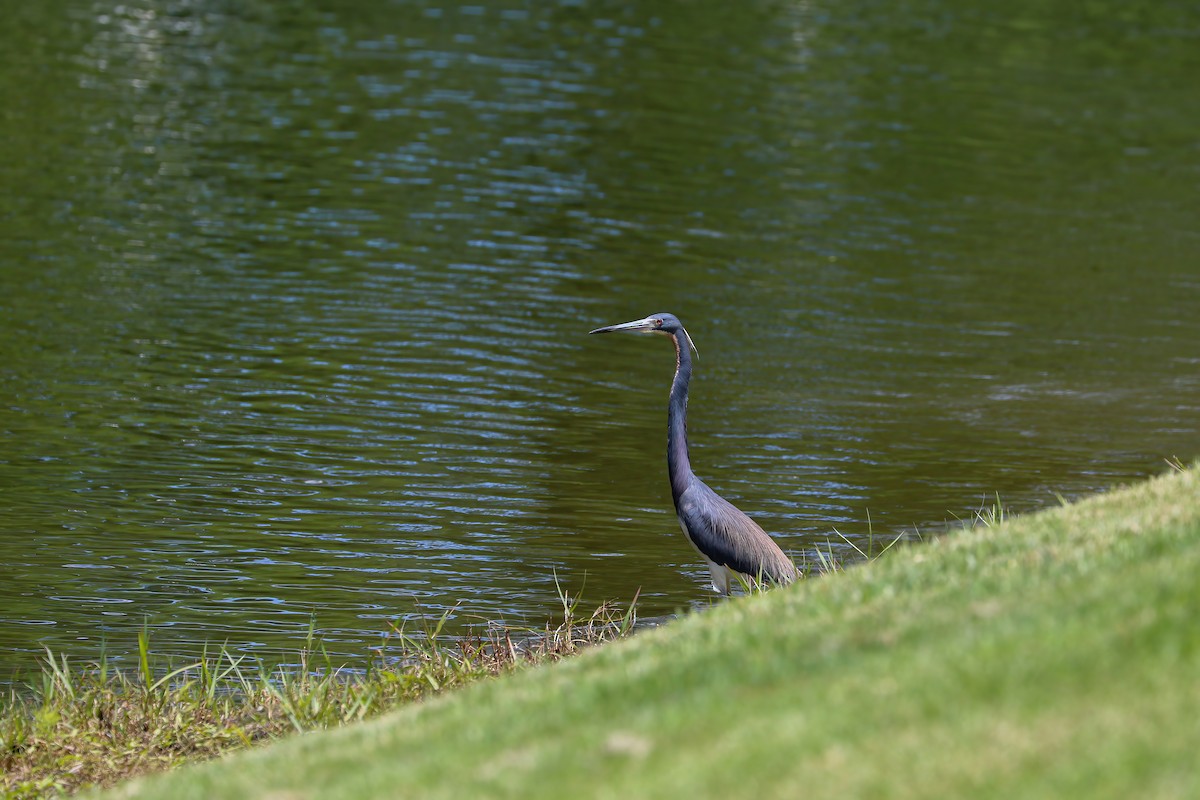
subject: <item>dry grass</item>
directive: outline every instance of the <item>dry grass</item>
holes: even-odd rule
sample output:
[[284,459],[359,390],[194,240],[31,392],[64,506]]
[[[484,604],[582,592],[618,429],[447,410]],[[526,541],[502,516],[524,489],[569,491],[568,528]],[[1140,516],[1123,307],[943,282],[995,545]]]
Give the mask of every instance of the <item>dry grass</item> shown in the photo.
[[629,634],[635,621],[633,604],[624,612],[608,604],[581,618],[576,603],[563,596],[563,617],[539,631],[492,625],[465,637],[450,638],[442,632],[446,617],[428,621],[415,633],[399,627],[389,631],[387,651],[403,655],[355,672],[335,665],[312,636],[290,668],[273,668],[224,651],[175,669],[156,669],[147,631],[139,637],[139,667],[134,671],[113,671],[104,660],[77,669],[64,657],[47,651],[38,680],[25,691],[12,690],[0,709],[0,797],[23,800],[68,794],[89,786],[109,786],[128,778],[211,757],[295,732],[335,727],[366,718],[443,691],[536,664],[557,660],[592,645]]

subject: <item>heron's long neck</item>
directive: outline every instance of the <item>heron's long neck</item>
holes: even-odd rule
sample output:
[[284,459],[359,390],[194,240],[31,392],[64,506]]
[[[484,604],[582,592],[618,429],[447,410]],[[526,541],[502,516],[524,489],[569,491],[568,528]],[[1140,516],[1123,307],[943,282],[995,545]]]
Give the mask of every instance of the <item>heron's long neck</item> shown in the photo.
[[678,504],[679,497],[686,489],[692,472],[690,464],[687,438],[686,423],[689,384],[692,371],[691,355],[687,341],[680,341],[680,336],[673,336],[677,357],[677,366],[670,392],[668,410],[668,468],[672,489],[673,500]]

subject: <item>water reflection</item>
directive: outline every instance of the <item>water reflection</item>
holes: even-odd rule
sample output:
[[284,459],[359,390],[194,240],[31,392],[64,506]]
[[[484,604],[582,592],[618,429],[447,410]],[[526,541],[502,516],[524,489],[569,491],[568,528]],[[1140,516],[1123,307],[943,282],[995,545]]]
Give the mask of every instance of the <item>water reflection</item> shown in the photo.
[[[670,352],[645,341],[594,344],[582,333],[607,321],[670,309],[686,322],[700,349],[690,417],[696,471],[800,555],[836,537],[909,529],[962,515],[998,494],[1011,508],[1029,509],[1149,473],[1164,456],[1197,454],[1196,281],[1188,255],[1195,210],[1194,104],[1181,101],[1196,62],[1183,9],[1096,5],[1092,25],[1059,18],[1053,9],[997,11],[929,2],[909,17],[849,5],[541,6],[529,9],[352,3],[327,12],[299,0],[218,10],[200,1],[59,4],[21,10],[27,23],[0,34],[0,81],[20,100],[0,123],[12,154],[0,168],[8,192],[0,196],[0,371],[7,391],[0,409],[4,611],[0,639],[14,666],[44,642],[91,656],[102,638],[118,655],[146,619],[166,651],[214,641],[257,652],[295,645],[315,619],[338,651],[361,656],[394,618],[453,608],[457,625],[478,618],[544,618],[556,606],[555,580],[597,601],[640,594],[647,615],[706,601],[703,573],[674,525],[661,450]],[[1123,12],[1146,16],[1145,27],[1110,24]]]

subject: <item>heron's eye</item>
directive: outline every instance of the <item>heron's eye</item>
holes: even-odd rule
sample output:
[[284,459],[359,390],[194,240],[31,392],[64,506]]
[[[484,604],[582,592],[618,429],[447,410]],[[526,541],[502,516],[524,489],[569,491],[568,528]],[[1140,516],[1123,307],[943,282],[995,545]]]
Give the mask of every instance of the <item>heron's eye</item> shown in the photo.
[[664,322],[660,319],[656,319],[652,322],[654,322],[655,327],[661,327],[663,323]]

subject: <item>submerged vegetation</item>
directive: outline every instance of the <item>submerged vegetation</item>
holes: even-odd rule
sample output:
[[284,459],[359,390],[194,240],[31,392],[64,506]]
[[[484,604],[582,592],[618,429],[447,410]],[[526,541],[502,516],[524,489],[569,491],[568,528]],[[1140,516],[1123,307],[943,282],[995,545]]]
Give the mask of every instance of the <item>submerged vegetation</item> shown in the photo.
[[425,621],[414,633],[397,626],[387,633],[385,652],[401,654],[357,671],[335,665],[312,633],[292,665],[274,667],[223,650],[178,668],[159,669],[146,629],[139,636],[138,667],[130,672],[111,668],[105,660],[79,668],[65,658],[47,650],[40,673],[24,692],[12,688],[0,711],[0,797],[10,800],[48,797],[95,785],[108,786],[129,777],[211,757],[291,733],[333,727],[365,719],[432,694],[531,665],[556,660],[595,644],[629,634],[635,622],[636,598],[625,611],[606,603],[584,617],[577,601],[564,595],[562,617],[540,630],[493,625],[464,637],[448,637],[443,630],[447,616]]

